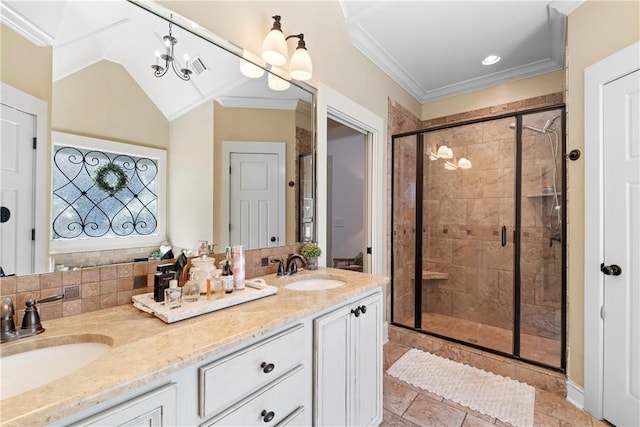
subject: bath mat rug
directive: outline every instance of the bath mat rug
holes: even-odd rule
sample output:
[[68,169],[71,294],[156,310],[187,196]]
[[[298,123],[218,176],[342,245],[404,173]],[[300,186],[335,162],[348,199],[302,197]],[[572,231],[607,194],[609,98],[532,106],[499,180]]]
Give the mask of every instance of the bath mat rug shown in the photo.
[[535,388],[527,384],[491,373],[416,349],[410,349],[387,370],[388,374],[410,384],[465,406],[483,414],[493,417],[515,426],[533,426],[534,416]]

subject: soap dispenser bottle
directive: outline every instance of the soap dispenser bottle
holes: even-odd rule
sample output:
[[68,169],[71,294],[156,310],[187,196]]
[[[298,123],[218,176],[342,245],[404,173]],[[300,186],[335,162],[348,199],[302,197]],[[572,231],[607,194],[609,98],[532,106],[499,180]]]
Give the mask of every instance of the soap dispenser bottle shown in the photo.
[[228,260],[224,266],[224,268],[221,277],[223,284],[223,286],[225,293],[232,293],[234,289],[233,273],[230,265]]

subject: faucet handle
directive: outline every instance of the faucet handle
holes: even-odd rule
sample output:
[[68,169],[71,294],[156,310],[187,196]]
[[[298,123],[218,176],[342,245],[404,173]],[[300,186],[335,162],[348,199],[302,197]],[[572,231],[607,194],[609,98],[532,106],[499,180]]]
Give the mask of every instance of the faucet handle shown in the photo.
[[40,319],[36,304],[49,302],[58,300],[63,298],[64,295],[59,294],[37,300],[30,299],[25,302],[26,306],[25,312],[22,321],[22,329],[27,331],[32,334],[44,332]]
[[282,260],[280,259],[275,258],[271,260],[271,263],[278,263],[278,267],[277,276],[282,276],[286,275],[285,270],[284,264]]

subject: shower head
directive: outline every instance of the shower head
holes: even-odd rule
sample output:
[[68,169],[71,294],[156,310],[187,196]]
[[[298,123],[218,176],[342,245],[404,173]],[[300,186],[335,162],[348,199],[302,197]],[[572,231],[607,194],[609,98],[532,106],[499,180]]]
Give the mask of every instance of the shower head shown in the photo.
[[[524,125],[521,127],[540,133],[544,133],[546,132],[542,129],[536,128],[528,125]],[[516,124],[514,123],[509,124],[509,126],[511,129],[515,129],[516,128]]]
[[542,132],[547,132],[548,129],[554,121],[560,117],[560,114],[559,114],[548,120],[547,121],[542,129]]
[[[558,114],[552,118],[546,121],[546,122],[542,129],[527,125],[522,125],[522,128],[528,129],[538,133],[547,133],[548,130],[554,121],[560,117],[560,115]],[[516,126],[515,123],[512,123],[508,126],[512,129],[515,129]]]

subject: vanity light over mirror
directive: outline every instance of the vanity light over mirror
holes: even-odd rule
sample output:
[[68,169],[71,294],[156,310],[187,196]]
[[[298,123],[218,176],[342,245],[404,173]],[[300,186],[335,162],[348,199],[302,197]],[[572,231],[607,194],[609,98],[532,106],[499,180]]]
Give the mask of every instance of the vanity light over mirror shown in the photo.
[[[154,2],[118,0],[82,2],[74,1],[27,2],[3,1],[13,13],[52,37],[53,54],[49,132],[46,150],[47,170],[35,172],[35,184],[47,187],[47,198],[52,198],[53,147],[55,135],[70,135],[95,142],[106,141],[166,151],[166,199],[157,202],[164,205],[166,230],[159,229],[154,240],[137,246],[157,249],[164,240],[170,241],[174,249],[197,249],[201,239],[215,244],[215,253],[223,252],[226,246],[241,244],[247,249],[274,247],[315,240],[315,188],[314,157],[315,88],[295,80],[283,79],[288,73],[266,65],[261,59]],[[47,233],[47,240],[33,249],[44,260],[29,271],[4,268],[6,274],[42,273],[53,270],[56,254],[86,251],[87,247],[59,250],[52,241],[52,219],[48,216],[47,223],[35,223],[36,233]],[[163,39],[169,32],[169,21],[174,39],[173,56],[177,70],[190,69],[188,82],[182,79],[171,70],[159,79],[154,74],[156,52],[165,53]],[[240,71],[248,61],[254,70],[264,70],[250,78]],[[288,88],[277,91],[270,89],[269,81],[274,79],[287,84]],[[131,248],[131,243],[118,244],[118,239],[111,238],[108,249]],[[164,67],[166,61],[161,57],[158,63]]]

